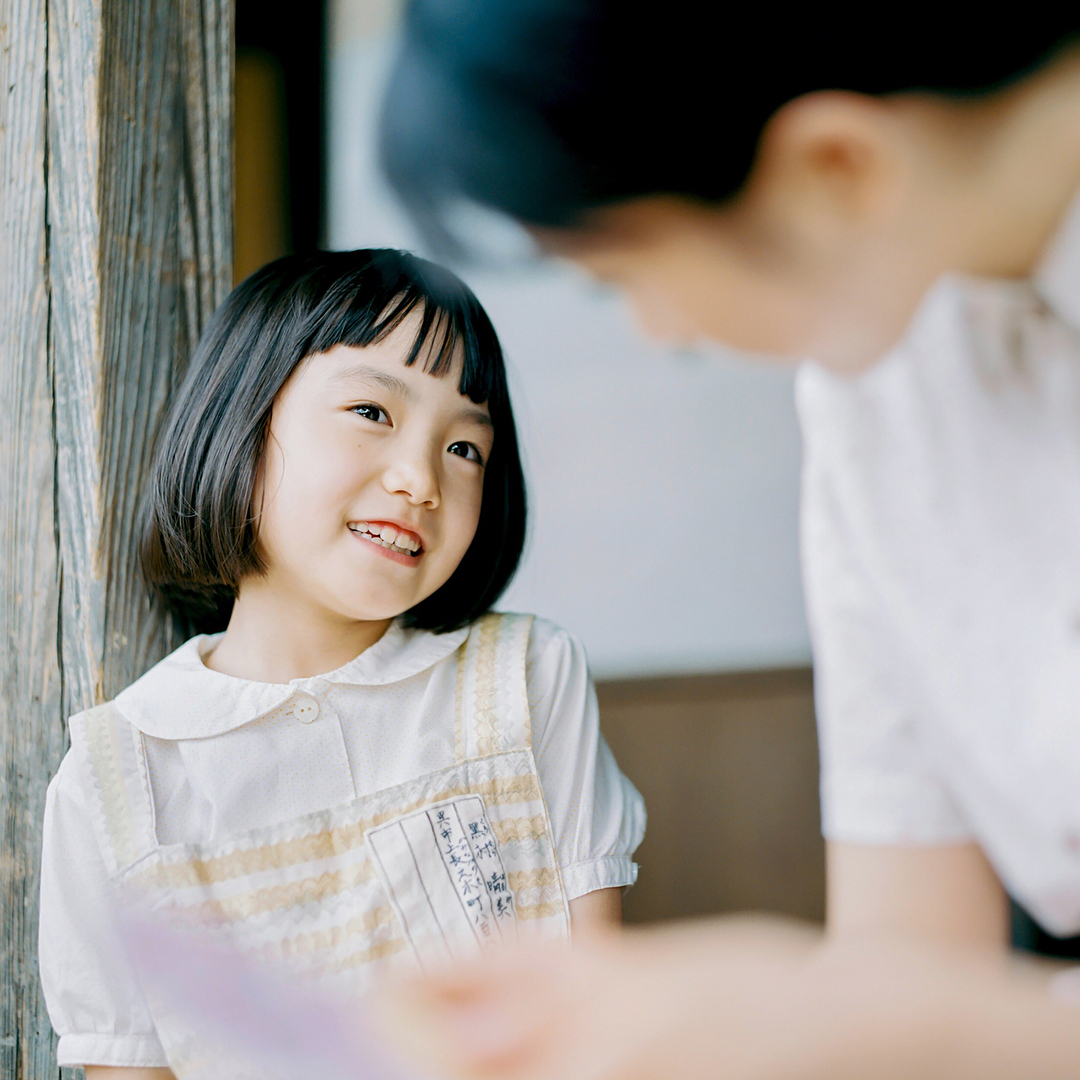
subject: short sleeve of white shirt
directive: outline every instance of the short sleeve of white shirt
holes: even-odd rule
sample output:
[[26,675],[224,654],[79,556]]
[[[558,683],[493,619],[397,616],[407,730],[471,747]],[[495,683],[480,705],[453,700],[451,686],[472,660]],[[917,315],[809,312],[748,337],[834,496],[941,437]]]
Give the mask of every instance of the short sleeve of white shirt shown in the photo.
[[945,843],[967,839],[969,832],[939,772],[923,732],[930,719],[921,689],[921,672],[902,642],[889,607],[888,584],[879,579],[876,554],[861,531],[862,522],[844,482],[844,465],[829,453],[830,448],[808,445],[805,458],[802,519],[804,580],[814,649],[815,685],[819,733],[823,833],[828,840],[858,843]]
[[553,838],[568,900],[599,889],[632,885],[638,872],[632,856],[644,837],[646,820],[644,803],[639,793],[621,772],[600,731],[597,702],[582,644],[565,631],[546,620],[535,620],[527,656],[527,674],[537,767],[552,823]]
[[159,1067],[168,1064],[138,982],[112,927],[108,905],[109,885],[72,757],[68,755],[49,787],[46,802],[40,917],[39,960],[43,987],[53,1028],[59,1036],[58,1063],[64,1065],[96,1064],[123,1067]]
[[[918,358],[903,353],[907,345],[856,381],[835,376],[816,366],[805,365],[797,378],[797,400],[804,441],[801,524],[804,582],[814,655],[821,766],[823,831],[827,839],[855,843],[951,843],[968,839],[971,833],[941,770],[933,676],[913,647],[912,631],[934,608],[927,591],[927,576],[940,561],[938,530],[948,528],[948,512],[937,506],[933,468],[941,468],[949,453],[924,405],[935,389],[922,384]],[[930,338],[940,338],[947,328],[938,326]]]

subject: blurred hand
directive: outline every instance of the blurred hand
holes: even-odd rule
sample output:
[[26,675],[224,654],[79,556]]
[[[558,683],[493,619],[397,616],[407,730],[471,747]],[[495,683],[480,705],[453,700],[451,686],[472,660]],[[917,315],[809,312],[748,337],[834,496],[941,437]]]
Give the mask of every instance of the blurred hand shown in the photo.
[[[395,1041],[434,1075],[487,1080],[951,1080],[1080,1075],[1080,1017],[1051,1002],[1042,983],[1010,978],[1002,965],[940,952],[921,952],[910,943],[862,943],[857,947],[826,944],[817,933],[775,920],[734,919],[687,924],[673,929],[596,935],[572,948],[524,948],[399,988],[383,1000],[384,1017]],[[1026,1065],[1034,1042],[1033,1070]]]

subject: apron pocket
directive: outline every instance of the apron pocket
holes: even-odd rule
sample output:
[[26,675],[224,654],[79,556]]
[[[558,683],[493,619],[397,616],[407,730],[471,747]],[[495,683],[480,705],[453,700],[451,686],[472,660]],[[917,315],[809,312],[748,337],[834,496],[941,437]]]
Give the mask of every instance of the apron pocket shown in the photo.
[[479,953],[484,947],[516,939],[516,914],[506,872],[481,796],[469,795],[445,800],[367,831],[366,837],[377,870],[419,963],[426,968]]

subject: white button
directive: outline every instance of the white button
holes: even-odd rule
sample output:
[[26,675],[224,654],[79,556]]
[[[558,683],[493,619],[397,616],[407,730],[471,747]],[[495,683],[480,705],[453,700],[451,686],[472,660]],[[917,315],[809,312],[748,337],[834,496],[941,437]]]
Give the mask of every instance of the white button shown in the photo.
[[316,719],[320,711],[320,707],[317,701],[305,695],[300,695],[292,705],[290,710],[297,720],[305,724],[310,723]]

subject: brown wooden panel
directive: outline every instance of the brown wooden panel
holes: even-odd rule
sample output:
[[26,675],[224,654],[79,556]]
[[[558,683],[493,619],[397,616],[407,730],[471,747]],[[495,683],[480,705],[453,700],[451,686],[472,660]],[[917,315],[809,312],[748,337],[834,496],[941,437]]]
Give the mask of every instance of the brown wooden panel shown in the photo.
[[603,731],[621,766],[645,797],[649,816],[648,834],[637,856],[641,869],[639,882],[625,897],[626,919],[633,922],[743,910],[766,910],[820,921],[824,914],[824,850],[819,828],[818,765],[811,673],[807,668],[773,671],[601,682],[598,687]]

